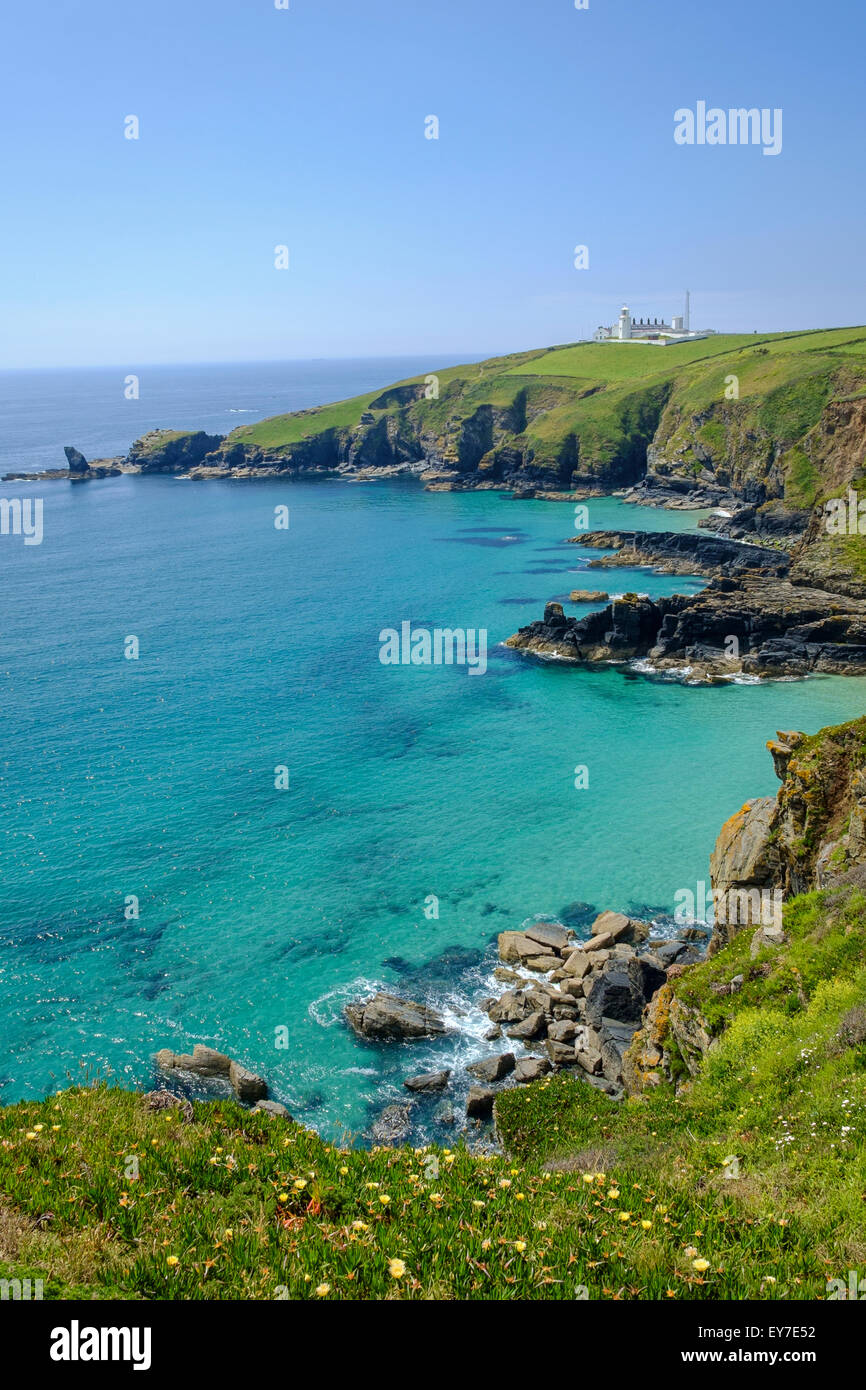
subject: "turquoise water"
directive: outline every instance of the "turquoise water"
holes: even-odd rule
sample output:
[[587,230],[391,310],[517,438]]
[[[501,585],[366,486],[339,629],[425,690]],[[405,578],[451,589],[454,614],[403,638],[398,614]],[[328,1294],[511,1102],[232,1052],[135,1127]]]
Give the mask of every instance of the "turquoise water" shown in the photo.
[[[3,899],[0,923],[0,1096],[5,1102],[65,1084],[82,1063],[136,1085],[150,1082],[153,1052],[205,1040],[261,1071],[298,1117],[326,1133],[361,1132],[409,1073],[482,1053],[485,1020],[474,1006],[492,964],[494,934],[541,913],[583,924],[595,909],[670,912],[677,891],[707,877],[708,856],[722,821],[747,798],[776,788],[765,741],[779,726],[811,730],[864,712],[866,680],[829,679],[707,689],[530,663],[497,644],[574,586],[657,593],[700,583],[625,571],[579,574],[587,555],[563,542],[573,523],[569,506],[475,494],[428,494],[412,482],[366,485],[121,478],[74,487],[45,484],[45,541],[37,548],[4,536],[0,676],[4,716],[0,784]],[[446,1006],[458,1030],[442,1043],[383,1049],[355,1042],[340,1021],[341,1004],[373,984],[386,984]],[[489,669],[481,678],[454,667],[386,667],[379,662],[378,632],[408,619],[417,625],[489,629]],[[590,526],[687,527],[694,516],[631,508],[611,499],[590,504]],[[290,530],[274,529],[274,506],[291,506]],[[276,766],[290,769],[289,790],[274,789]],[[139,920],[123,917],[127,895],[140,899]],[[140,659],[124,659],[124,639],[136,635]],[[587,790],[573,785],[578,763],[590,769]],[[439,898],[439,919],[423,915],[430,894]],[[280,1027],[288,1028],[289,1048],[275,1046]]]

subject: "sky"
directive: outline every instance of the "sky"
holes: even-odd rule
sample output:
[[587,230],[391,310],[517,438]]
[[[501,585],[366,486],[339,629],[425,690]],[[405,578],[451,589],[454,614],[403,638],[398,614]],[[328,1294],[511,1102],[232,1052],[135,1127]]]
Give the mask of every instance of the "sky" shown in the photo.
[[[865,323],[862,56],[866,30],[862,0],[725,0],[590,0],[582,10],[571,0],[287,0],[105,0],[56,0],[7,8],[0,73],[0,171],[6,204],[0,226],[0,367],[113,365],[440,353],[478,355],[574,341],[615,320],[624,302],[636,317],[679,314],[686,287],[692,291],[692,327],[765,331]],[[781,153],[766,156],[759,144],[676,144],[675,112],[706,107],[755,107],[783,113]],[[588,247],[588,269],[574,267],[576,246]],[[275,267],[277,246],[288,247],[288,269]],[[138,139],[126,139],[130,115],[138,119]]]

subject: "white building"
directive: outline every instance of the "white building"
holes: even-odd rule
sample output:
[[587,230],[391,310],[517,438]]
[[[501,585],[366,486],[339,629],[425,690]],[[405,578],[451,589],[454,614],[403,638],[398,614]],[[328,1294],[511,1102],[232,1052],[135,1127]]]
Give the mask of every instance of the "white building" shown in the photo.
[[715,330],[691,330],[690,325],[690,294],[686,290],[684,315],[672,317],[670,323],[657,319],[633,319],[627,306],[623,306],[617,323],[608,327],[600,326],[593,336],[593,341],[629,341],[661,345],[690,340],[698,340],[711,335]]

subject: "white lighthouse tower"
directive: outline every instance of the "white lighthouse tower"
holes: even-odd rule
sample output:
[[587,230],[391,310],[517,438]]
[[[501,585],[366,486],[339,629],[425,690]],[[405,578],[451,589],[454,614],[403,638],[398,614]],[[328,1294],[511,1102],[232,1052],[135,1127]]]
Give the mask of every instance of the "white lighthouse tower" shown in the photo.
[[632,322],[628,306],[623,306],[620,313],[616,336],[621,340],[626,340],[630,339]]

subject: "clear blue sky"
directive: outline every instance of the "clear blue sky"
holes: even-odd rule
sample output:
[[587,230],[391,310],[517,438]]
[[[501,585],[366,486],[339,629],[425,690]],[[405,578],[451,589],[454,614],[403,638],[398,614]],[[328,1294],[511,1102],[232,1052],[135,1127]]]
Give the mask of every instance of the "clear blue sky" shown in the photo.
[[[10,6],[5,22],[0,96],[3,191],[0,366],[109,364],[509,350],[573,340],[614,319],[623,300],[638,314],[678,312],[684,287],[692,289],[693,325],[752,331],[866,322],[863,68],[866,28],[861,0],[593,0],[580,12],[571,0],[291,0],[288,12],[266,0],[56,0]],[[775,159],[752,147],[679,147],[673,141],[674,111],[702,100],[717,106],[782,107],[784,144]],[[590,271],[573,269],[573,247],[590,246]],[[132,113],[140,118],[140,140],[124,140],[123,120]],[[289,245],[291,269],[274,270],[274,246]],[[424,119],[436,114],[440,140],[424,139]]]

